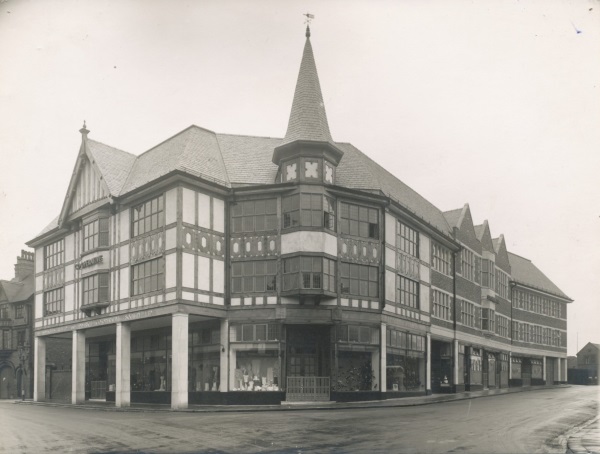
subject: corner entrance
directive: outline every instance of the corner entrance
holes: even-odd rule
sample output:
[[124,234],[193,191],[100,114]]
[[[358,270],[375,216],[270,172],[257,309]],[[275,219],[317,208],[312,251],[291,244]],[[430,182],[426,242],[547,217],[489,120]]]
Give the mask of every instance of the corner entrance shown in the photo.
[[299,402],[304,401],[329,401],[330,397],[330,326],[297,325],[287,325],[287,352],[286,356],[287,382],[286,400]]

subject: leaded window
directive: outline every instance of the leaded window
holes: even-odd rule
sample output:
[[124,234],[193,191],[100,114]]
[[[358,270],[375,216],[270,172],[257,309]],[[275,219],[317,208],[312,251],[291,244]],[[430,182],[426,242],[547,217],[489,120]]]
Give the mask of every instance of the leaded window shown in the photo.
[[273,292],[277,290],[277,269],[276,260],[262,260],[258,261],[232,262],[232,292],[238,293]]
[[163,197],[162,195],[145,202],[137,206],[132,209],[132,233],[134,237],[154,230],[163,227],[164,223],[164,206]]
[[64,287],[59,288],[47,291],[44,294],[44,315],[51,315],[63,312],[64,298]]
[[284,282],[283,287],[284,291],[296,289],[321,289],[331,292],[336,292],[336,288],[335,261],[324,257],[314,256],[291,257],[283,260],[283,276]]
[[379,217],[377,209],[342,202],[340,205],[341,212],[340,217],[340,230],[342,234],[346,234],[368,238],[379,239]]
[[450,250],[434,242],[433,241],[432,248],[433,252],[432,257],[432,261],[433,269],[439,272],[449,276],[451,275],[452,271],[451,263],[452,257]]
[[83,253],[100,247],[104,247],[109,245],[109,218],[100,218],[88,223],[83,226]]
[[414,257],[418,257],[418,239],[419,235],[417,231],[409,227],[401,222],[398,222],[398,233],[397,240],[399,249],[404,252]]
[[109,273],[100,273],[82,279],[82,304],[83,306],[105,302],[107,302],[109,298],[108,285],[109,287]]
[[379,285],[378,276],[378,267],[351,263],[342,262],[340,265],[341,289],[341,293],[368,297],[377,298]]
[[396,294],[397,302],[404,305],[417,309],[419,308],[419,283],[403,276],[397,275],[397,290]]
[[64,264],[64,239],[61,239],[45,246],[44,251],[45,263],[44,261],[45,269],[49,269]]
[[461,258],[462,262],[461,271],[461,275],[466,279],[473,281],[475,280],[475,256],[473,252],[465,248],[463,248],[461,252]]
[[159,258],[134,265],[132,268],[132,296],[142,295],[141,294],[164,290],[164,259],[160,256]]
[[284,229],[298,226],[309,227],[324,227],[331,230],[335,230],[335,204],[334,200],[321,194],[313,194],[303,193],[301,194],[296,194],[283,198],[283,205],[282,209]]
[[255,232],[277,230],[278,226],[277,211],[277,199],[272,199],[252,200],[248,200],[235,203],[232,208],[232,233]]
[[453,320],[452,313],[452,297],[445,293],[441,292],[437,290],[432,290],[433,308],[433,316],[441,319],[451,321]]

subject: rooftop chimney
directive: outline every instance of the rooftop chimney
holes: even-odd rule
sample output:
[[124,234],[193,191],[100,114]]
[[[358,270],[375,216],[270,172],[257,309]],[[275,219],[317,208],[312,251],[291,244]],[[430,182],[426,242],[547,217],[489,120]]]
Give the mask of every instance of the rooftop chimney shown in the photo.
[[17,262],[15,265],[15,281],[22,282],[29,275],[33,274],[34,270],[34,253],[23,250],[21,252],[21,256],[17,258]]

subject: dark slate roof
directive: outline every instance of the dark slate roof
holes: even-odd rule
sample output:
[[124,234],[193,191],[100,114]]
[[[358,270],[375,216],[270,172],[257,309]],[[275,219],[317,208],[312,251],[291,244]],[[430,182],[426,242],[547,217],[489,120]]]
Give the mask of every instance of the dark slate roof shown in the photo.
[[546,292],[570,300],[570,298],[563,292],[546,276],[528,259],[519,256],[510,252],[508,252],[510,263],[512,280],[517,282]]
[[8,301],[12,303],[15,302],[25,301],[33,295],[34,291],[34,278],[33,273],[25,278],[23,282],[0,280],[0,285],[3,289]]
[[287,131],[282,145],[298,140],[308,140],[321,141],[333,143],[327,120],[325,109],[310,38],[310,33],[307,26],[307,36],[296,86]]
[[87,138],[87,145],[108,187],[110,195],[118,195],[129,174],[132,167],[137,157],[134,155]]
[[216,135],[224,163],[232,186],[240,185],[273,184],[278,170],[278,166],[272,162],[273,151],[275,147],[279,146],[282,142],[282,138],[275,138],[222,134]]
[[464,208],[465,207],[457,209],[443,212],[443,214],[447,222],[451,228],[456,227],[458,227],[458,223],[460,219],[462,213],[464,209]]
[[177,170],[218,183],[226,187],[230,187],[230,183],[215,133],[193,125],[139,156],[133,165],[128,178],[119,194],[124,194],[136,189],[169,173]]

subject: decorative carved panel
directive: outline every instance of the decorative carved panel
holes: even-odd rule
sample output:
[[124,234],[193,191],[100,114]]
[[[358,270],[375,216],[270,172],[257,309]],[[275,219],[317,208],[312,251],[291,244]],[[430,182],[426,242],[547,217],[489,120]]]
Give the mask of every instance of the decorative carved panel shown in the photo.
[[59,268],[51,270],[45,272],[43,276],[43,286],[44,290],[49,290],[54,288],[59,287],[64,285],[64,279],[65,275],[64,271],[64,267]]
[[381,250],[381,246],[379,242],[346,238],[338,238],[338,255],[344,260],[362,263],[378,264],[380,259]]
[[278,235],[273,235],[251,236],[249,235],[240,237],[232,238],[230,243],[231,245],[230,253],[231,257],[239,258],[240,257],[261,257],[278,256],[280,253],[280,247]]
[[158,256],[164,252],[164,246],[165,242],[164,233],[165,232],[161,231],[156,233],[135,239],[130,243],[130,255],[132,264]]
[[398,251],[397,256],[397,267],[398,273],[414,280],[419,280],[420,276],[420,264],[418,259],[412,256],[406,254],[402,252]]
[[184,250],[192,250],[207,255],[223,258],[224,256],[225,243],[224,236],[220,234],[215,234],[206,230],[184,226],[182,230],[182,246]]

